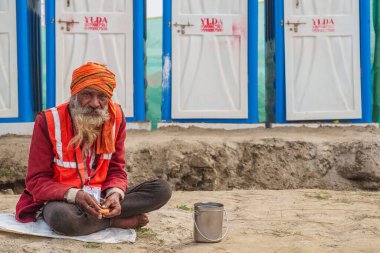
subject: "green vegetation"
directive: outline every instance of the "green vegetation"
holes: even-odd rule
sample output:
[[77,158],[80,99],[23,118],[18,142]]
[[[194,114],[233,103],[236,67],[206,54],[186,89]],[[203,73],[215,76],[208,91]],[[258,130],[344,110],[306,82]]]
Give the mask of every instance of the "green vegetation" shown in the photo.
[[83,245],[83,247],[88,248],[94,249],[98,249],[101,248],[101,244],[97,243],[95,243],[89,242],[91,243],[87,243]]
[[165,245],[164,244],[164,240],[162,239],[158,239],[157,234],[153,230],[149,228],[144,227],[142,228],[137,228],[136,231],[138,233],[138,237],[142,239],[145,239],[151,242],[157,242],[159,246]]
[[330,194],[326,192],[317,192],[315,193],[308,193],[304,194],[305,197],[318,199],[319,200],[328,200],[332,198],[331,194]]
[[12,176],[13,172],[13,170],[11,169],[2,168],[1,170],[0,168],[0,177],[4,177],[9,178]]
[[352,200],[345,198],[340,198],[336,200],[337,202],[347,204],[351,204],[354,202]]
[[181,205],[180,205],[175,206],[179,209],[186,211],[190,211],[190,212],[194,211],[194,209],[187,206],[188,205],[183,204]]
[[138,228],[135,230],[139,233],[143,234],[147,234],[153,231],[149,228],[141,227],[142,228]]
[[136,231],[139,235],[141,238],[145,238],[150,240],[154,240],[158,241],[157,236],[157,235],[152,229],[143,227],[144,228],[137,228]]
[[360,195],[364,197],[373,197],[377,195],[377,194],[373,192],[369,192],[365,191],[363,192],[359,192],[359,196]]
[[360,220],[361,221],[365,219],[380,219],[380,216],[378,215],[371,215],[367,214],[364,214],[356,216],[352,219],[356,220]]

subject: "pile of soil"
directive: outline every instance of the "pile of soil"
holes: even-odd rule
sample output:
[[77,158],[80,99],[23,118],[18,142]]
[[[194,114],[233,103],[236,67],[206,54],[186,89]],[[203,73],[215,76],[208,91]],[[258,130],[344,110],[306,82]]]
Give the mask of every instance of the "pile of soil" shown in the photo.
[[[135,184],[153,178],[163,178],[171,184],[174,190],[221,190],[244,189],[289,189],[312,188],[335,190],[380,190],[380,184],[380,137],[378,128],[370,127],[322,127],[318,128],[290,127],[267,129],[263,128],[240,130],[218,130],[195,128],[184,129],[177,127],[169,127],[150,132],[131,130],[127,131],[126,149],[127,171],[130,184]],[[0,189],[12,188],[15,193],[20,193],[23,187],[26,172],[31,136],[0,135]]]

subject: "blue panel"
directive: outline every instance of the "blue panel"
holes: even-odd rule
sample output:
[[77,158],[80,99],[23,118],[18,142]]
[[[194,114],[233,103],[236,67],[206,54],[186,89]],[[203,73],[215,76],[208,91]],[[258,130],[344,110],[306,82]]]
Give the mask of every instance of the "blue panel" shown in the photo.
[[127,122],[138,121],[145,121],[145,70],[144,72],[145,64],[144,58],[145,56],[144,48],[145,42],[146,24],[145,20],[146,16],[146,0],[134,0],[133,5],[133,21],[134,39],[133,37],[134,45],[134,82],[134,118],[127,118]]
[[371,22],[370,19],[370,13],[371,9],[370,5],[370,1],[364,0],[360,0],[360,20],[361,58],[361,70],[362,92],[362,118],[361,122],[372,122],[372,96],[371,73],[371,52],[370,29]]
[[258,1],[254,1],[250,0],[252,1],[248,1],[248,120],[236,120],[236,122],[247,123],[259,123],[258,100],[258,15]]
[[[40,39],[35,36],[31,37],[35,33],[39,34],[39,25],[36,27],[36,23],[39,19],[39,10],[30,9],[39,5],[39,1],[35,0],[31,2],[27,0],[17,0],[16,5],[17,50],[18,90],[18,117],[10,118],[1,118],[0,123],[11,122],[30,122],[34,121],[34,115],[39,110],[38,105],[40,101],[38,99],[34,100],[34,89],[33,85],[35,85],[36,92],[38,93],[38,88],[40,77],[38,72],[33,74],[33,78],[32,80],[31,63],[38,64],[39,60],[39,55],[34,51],[32,56],[31,53],[32,49],[39,51],[39,46],[35,40]],[[29,47],[34,44],[37,48]],[[40,66],[32,66],[37,68]]]
[[49,108],[54,107],[56,104],[56,69],[55,60],[56,62],[55,47],[56,43],[55,42],[55,0],[47,0],[45,4],[46,12],[46,21],[45,19],[46,27],[46,107]]
[[[372,121],[372,97],[371,76],[370,53],[371,48],[370,41],[370,2],[366,0],[360,0],[360,43],[361,65],[362,113],[362,119],[347,119],[341,120],[342,122],[363,123]],[[284,28],[280,21],[284,19],[284,11],[283,0],[279,1],[273,0],[272,10],[267,11],[274,13],[275,25],[274,24],[275,34],[275,46],[276,50],[275,57],[276,70],[275,89],[275,114],[274,123],[281,123],[294,122],[286,120],[286,103],[285,80],[285,63],[284,40]],[[326,120],[323,122],[330,122],[333,120]]]
[[16,10],[17,12],[17,51],[18,57],[17,61],[18,67],[18,93],[19,121],[29,121],[29,122],[34,120],[33,115],[32,104],[33,106],[32,98],[31,79],[31,75],[29,65],[30,60],[29,43],[29,31],[28,6],[26,0],[17,0],[16,4],[17,4]]
[[[171,90],[172,82],[171,75],[172,77],[171,58],[171,43],[172,39],[171,34],[171,28],[169,25],[171,22],[171,15],[172,9],[171,0],[164,0],[163,3],[163,68],[162,87],[162,122],[170,122],[172,121],[186,123],[186,122],[203,123],[258,123],[259,120],[258,115],[258,4],[257,0],[248,0],[248,119],[171,119]],[[170,68],[164,65],[170,63]],[[166,73],[166,68],[170,73]]]
[[283,1],[274,1],[274,5],[273,7],[275,22],[274,20],[275,38],[275,51],[276,49],[275,57],[275,61],[276,67],[275,71],[276,75],[275,80],[275,105],[274,112],[275,122],[280,123],[286,122],[286,105],[285,82],[285,63],[284,40],[284,28],[281,22],[284,18],[284,10]]
[[167,122],[171,121],[171,61],[171,49],[172,45],[171,40],[172,42],[171,28],[169,24],[171,24],[171,13],[172,11],[171,0],[163,0],[163,57],[162,86],[162,113],[161,115],[162,121]]

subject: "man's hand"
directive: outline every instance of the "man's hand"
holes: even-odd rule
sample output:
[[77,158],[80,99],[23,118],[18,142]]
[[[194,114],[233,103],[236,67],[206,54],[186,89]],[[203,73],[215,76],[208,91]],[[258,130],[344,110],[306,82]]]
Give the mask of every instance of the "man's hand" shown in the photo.
[[108,209],[111,211],[107,214],[104,214],[103,217],[107,218],[111,218],[117,216],[121,214],[120,195],[121,194],[114,192],[116,193],[113,193],[107,197],[103,205],[102,206],[103,209]]
[[99,219],[103,218],[102,217],[101,212],[100,214],[101,207],[97,200],[96,201],[95,197],[90,194],[85,192],[82,190],[80,190],[76,195],[75,202],[83,211],[90,215],[95,217]]

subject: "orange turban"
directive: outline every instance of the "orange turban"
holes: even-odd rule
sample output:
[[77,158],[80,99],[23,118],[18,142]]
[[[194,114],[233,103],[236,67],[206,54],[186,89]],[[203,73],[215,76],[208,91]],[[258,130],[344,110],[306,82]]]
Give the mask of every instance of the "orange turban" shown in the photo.
[[116,81],[115,74],[103,65],[98,63],[92,62],[88,62],[73,71],[72,77],[72,81],[70,87],[71,91],[71,95],[74,95],[86,88],[90,86],[94,89],[107,95],[109,99],[108,104],[108,111],[110,115],[110,119],[103,124],[102,132],[101,133],[97,140],[96,150],[96,154],[102,154],[106,153],[109,154],[115,152],[115,145],[113,129],[114,121],[115,123],[116,111],[115,106],[111,98],[113,94],[113,90],[116,86]]
[[111,71],[101,64],[92,62],[89,62],[85,64],[74,70],[72,76],[72,80],[70,88],[71,90],[71,95],[74,95],[89,86],[93,86],[93,88],[105,94],[110,98],[111,98],[113,94],[113,90],[116,86],[116,81],[115,74]]

